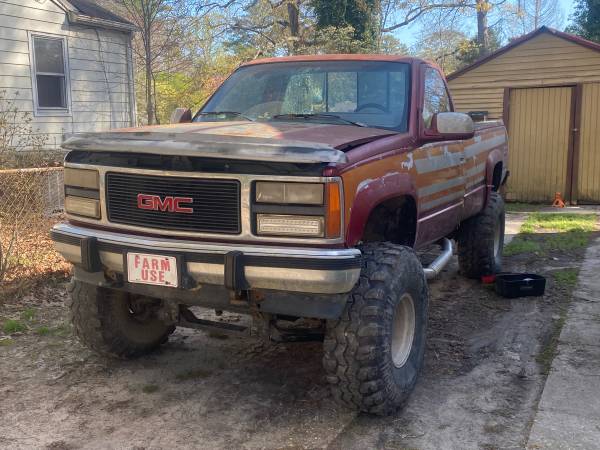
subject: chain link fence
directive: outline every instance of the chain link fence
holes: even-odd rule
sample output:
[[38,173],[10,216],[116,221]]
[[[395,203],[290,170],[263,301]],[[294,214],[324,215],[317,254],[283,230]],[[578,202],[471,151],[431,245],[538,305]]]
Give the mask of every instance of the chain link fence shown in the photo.
[[49,235],[50,227],[60,219],[63,207],[63,167],[42,168],[0,170],[0,284],[7,285],[22,283],[41,275],[68,270],[66,264],[54,250]]

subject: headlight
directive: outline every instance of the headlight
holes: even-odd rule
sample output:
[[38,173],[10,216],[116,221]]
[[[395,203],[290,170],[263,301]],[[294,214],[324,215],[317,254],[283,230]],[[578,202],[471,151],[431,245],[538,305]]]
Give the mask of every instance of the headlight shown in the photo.
[[94,218],[100,218],[100,211],[99,200],[95,199],[79,197],[67,195],[65,198],[65,209],[67,213],[82,216]]
[[72,168],[66,167],[64,171],[65,201],[65,211],[70,214],[98,219],[101,217],[99,196],[99,174],[97,170]]
[[324,188],[323,184],[313,183],[290,183],[268,182],[256,182],[256,203],[290,204],[322,205],[324,200]]
[[302,236],[309,237],[323,237],[324,233],[324,217],[316,216],[286,215],[268,214],[257,214],[257,230],[259,234],[264,235]]
[[339,238],[343,235],[342,226],[342,188],[341,179],[321,183],[257,181],[254,188],[255,193],[253,207],[255,223],[255,231],[257,235],[324,238],[331,239]]
[[98,171],[94,170],[86,169],[64,168],[64,182],[65,186],[70,186],[88,189],[92,189],[99,190],[99,176]]

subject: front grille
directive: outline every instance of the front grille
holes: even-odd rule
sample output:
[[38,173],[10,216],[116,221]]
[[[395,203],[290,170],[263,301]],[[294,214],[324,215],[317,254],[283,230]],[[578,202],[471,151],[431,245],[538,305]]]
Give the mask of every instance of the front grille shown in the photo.
[[[241,233],[240,220],[240,183],[234,180],[187,178],[154,176],[114,173],[106,173],[106,196],[109,222],[143,227],[194,232],[204,232],[230,234],[237,234]],[[194,203],[184,205],[193,207],[193,213],[187,214],[156,210],[138,209],[137,198],[138,194],[156,195],[162,198],[169,196],[190,197]]]

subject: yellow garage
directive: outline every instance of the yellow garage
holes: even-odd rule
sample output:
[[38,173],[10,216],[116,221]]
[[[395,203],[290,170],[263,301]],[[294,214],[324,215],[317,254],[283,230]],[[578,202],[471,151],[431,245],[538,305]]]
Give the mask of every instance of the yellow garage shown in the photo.
[[528,34],[469,66],[448,76],[456,110],[491,120],[503,119],[508,129],[510,146],[509,169],[511,173],[507,188],[507,200],[539,202],[552,202],[556,191],[573,203],[600,203],[600,44],[585,40],[579,37],[548,28],[544,27]]

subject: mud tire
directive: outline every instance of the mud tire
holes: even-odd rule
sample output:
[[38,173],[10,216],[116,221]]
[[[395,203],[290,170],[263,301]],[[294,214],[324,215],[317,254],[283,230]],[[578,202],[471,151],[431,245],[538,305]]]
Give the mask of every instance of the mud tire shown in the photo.
[[458,259],[461,273],[470,278],[477,279],[484,275],[490,275],[502,271],[502,254],[504,242],[505,222],[505,212],[504,201],[498,192],[492,192],[485,207],[481,213],[467,220],[461,224],[458,235]]
[[137,357],[152,351],[168,340],[168,336],[174,331],[175,327],[168,325],[154,317],[141,322],[133,318],[129,310],[128,293],[99,287],[73,280],[69,286],[71,319],[75,334],[84,344],[102,355],[125,359]]
[[[339,403],[354,410],[379,415],[389,415],[402,407],[415,385],[423,363],[428,312],[428,288],[421,263],[412,249],[389,243],[373,243],[362,246],[363,264],[360,279],[350,295],[341,319],[328,321],[324,345],[323,365],[335,399]],[[405,353],[406,359],[401,367],[395,366],[392,347],[395,311],[401,311],[400,304],[411,297],[414,308],[414,335]]]

